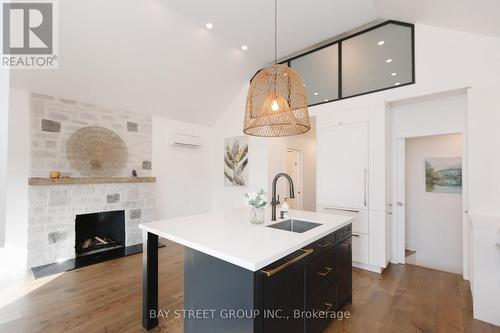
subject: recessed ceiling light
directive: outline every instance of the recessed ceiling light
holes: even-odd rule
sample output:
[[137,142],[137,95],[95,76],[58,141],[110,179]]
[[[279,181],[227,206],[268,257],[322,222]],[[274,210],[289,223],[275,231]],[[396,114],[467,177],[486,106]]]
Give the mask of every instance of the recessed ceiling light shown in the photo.
[[320,94],[318,92],[314,92],[315,97],[316,96]]
[[328,102],[329,100],[328,99],[324,99],[324,102]]
[[385,41],[382,40],[377,43],[380,47],[381,46],[384,45]]
[[392,59],[390,58],[386,60],[386,63],[388,63],[392,62]]
[[207,23],[206,23],[205,27],[210,30],[211,29],[213,28],[213,24],[209,22]]
[[397,74],[398,73],[395,72],[391,73],[391,76],[396,76]]
[[307,84],[303,83],[303,87],[307,86],[305,85]]
[[244,51],[248,50],[248,46],[247,45],[243,45],[242,44],[241,49]]
[[400,82],[397,82],[393,85],[397,86],[400,85]]

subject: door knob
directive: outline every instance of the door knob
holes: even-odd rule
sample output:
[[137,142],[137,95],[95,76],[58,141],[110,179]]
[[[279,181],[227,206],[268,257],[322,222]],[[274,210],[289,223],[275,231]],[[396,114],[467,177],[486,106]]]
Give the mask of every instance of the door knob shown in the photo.
[[402,205],[403,207],[403,204],[400,200],[398,203],[397,201],[397,206],[401,207]]

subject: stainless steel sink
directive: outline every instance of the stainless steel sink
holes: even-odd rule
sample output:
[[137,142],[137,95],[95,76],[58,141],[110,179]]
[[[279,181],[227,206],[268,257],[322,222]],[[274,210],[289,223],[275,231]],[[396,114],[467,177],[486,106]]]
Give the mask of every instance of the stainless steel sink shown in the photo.
[[272,228],[288,231],[298,233],[302,233],[306,231],[310,230],[321,225],[322,224],[310,222],[292,219],[289,219],[284,221],[267,226],[267,227]]

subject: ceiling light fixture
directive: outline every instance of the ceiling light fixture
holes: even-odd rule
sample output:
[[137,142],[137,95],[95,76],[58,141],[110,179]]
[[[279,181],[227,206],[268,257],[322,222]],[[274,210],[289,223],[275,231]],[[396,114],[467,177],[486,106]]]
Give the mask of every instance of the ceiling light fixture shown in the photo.
[[328,99],[324,99],[324,102],[328,102],[329,100]]
[[211,29],[213,28],[213,24],[209,22],[207,23],[206,23],[205,27],[210,30]]
[[390,63],[394,60],[390,58],[386,60],[386,63]]
[[380,47],[381,46],[384,45],[385,41],[382,40],[377,43]]
[[397,82],[393,85],[398,86],[400,85],[400,82]]
[[398,73],[395,72],[391,73],[391,76],[396,76],[397,74]]
[[316,96],[320,94],[318,92],[314,92],[315,97]]
[[310,124],[307,99],[304,87],[304,83],[296,71],[285,64],[277,64],[277,0],[275,0],[274,17],[275,21],[274,30],[275,45],[274,52],[274,64],[262,69],[255,75],[251,81],[247,96],[243,132],[248,135],[264,137],[276,137],[296,135],[304,133],[310,130]]
[[243,45],[242,44],[241,49],[244,51],[248,50],[248,46],[247,45]]

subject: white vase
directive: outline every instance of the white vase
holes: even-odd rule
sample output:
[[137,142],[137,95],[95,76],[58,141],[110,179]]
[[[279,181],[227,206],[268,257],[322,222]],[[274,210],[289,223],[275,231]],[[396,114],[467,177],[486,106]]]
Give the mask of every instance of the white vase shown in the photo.
[[258,208],[254,207],[252,207],[250,213],[250,222],[253,224],[261,224],[264,222],[265,218],[265,208],[263,207]]

